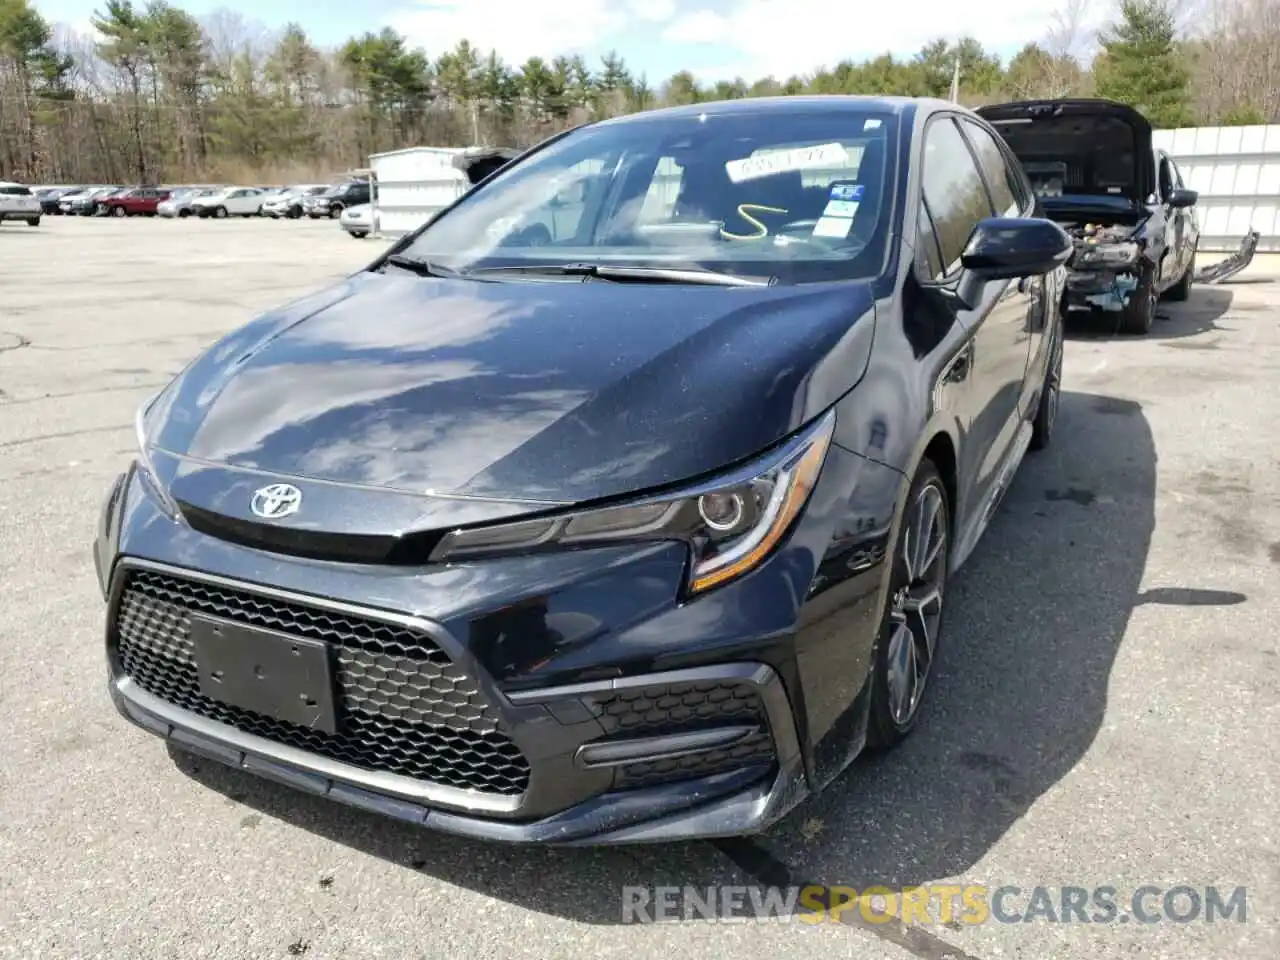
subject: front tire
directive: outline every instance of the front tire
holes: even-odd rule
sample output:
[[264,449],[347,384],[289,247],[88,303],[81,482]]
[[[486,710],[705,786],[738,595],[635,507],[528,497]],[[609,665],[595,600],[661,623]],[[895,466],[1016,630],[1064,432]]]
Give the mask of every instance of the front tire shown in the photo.
[[935,465],[927,459],[921,463],[911,483],[892,557],[891,581],[872,658],[871,691],[866,745],[873,750],[887,750],[903,740],[914,730],[938,650],[945,587],[949,568],[950,511],[947,490]]
[[338,219],[341,215],[344,209],[344,207],[340,204],[334,204],[329,207],[328,217],[331,219]]
[[1147,334],[1153,325],[1156,309],[1157,295],[1153,269],[1144,269],[1137,284],[1120,316],[1119,329],[1122,334],[1138,336]]
[[112,216],[117,217],[122,217],[126,216],[127,211],[121,206],[117,206],[110,209]]
[[1185,271],[1177,283],[1166,292],[1165,298],[1172,302],[1183,302],[1188,300],[1196,268],[1194,251]]
[[26,219],[26,224],[30,227],[37,227],[40,225],[41,219],[40,217],[31,217]]
[[218,219],[224,219],[228,217],[228,211],[226,207],[219,205],[213,209],[213,216]]
[[348,231],[350,236],[355,239],[363,239],[367,237],[368,233],[364,231]]

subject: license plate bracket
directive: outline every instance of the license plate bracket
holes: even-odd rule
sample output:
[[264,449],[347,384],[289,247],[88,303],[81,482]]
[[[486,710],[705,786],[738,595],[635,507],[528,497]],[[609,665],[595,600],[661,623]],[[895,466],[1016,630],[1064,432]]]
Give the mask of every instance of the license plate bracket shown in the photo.
[[337,733],[338,721],[332,662],[328,645],[320,640],[300,637],[193,612],[190,616],[190,635],[201,693],[212,700],[325,733]]

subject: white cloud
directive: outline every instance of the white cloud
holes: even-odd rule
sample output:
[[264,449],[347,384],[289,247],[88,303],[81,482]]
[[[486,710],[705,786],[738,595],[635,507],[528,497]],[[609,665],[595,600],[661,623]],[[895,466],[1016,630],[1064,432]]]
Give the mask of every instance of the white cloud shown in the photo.
[[639,19],[655,23],[661,23],[670,20],[675,14],[677,7],[675,0],[629,0],[628,6],[632,13]]
[[[822,0],[738,0],[721,15],[702,8],[672,21],[664,32],[664,40],[707,45],[751,66],[751,76],[804,74],[846,59],[861,60],[887,52],[905,55],[938,38],[956,39],[967,34],[977,37],[987,49],[1008,51],[1031,41],[1043,40],[1054,27],[1054,15],[1068,6],[1067,0],[971,0],[967,4],[948,0],[915,0],[906,16],[875,16],[861,4],[838,5]],[[1111,13],[1112,0],[1091,0],[1082,19],[1091,28]]]
[[[483,52],[493,49],[509,62],[520,63],[533,56],[546,58],[590,50],[608,42],[634,19],[636,3],[629,7],[607,0],[560,0],[547,4],[532,3],[527,0],[489,0],[481,6],[470,0],[430,0],[403,9],[389,17],[389,24],[407,36],[412,46],[421,46],[434,56],[452,48],[462,39],[468,39]],[[645,8],[658,12],[662,0],[654,0]]]
[[720,14],[710,10],[703,9],[678,18],[668,25],[662,35],[662,39],[675,43],[730,45],[732,36],[728,19]]

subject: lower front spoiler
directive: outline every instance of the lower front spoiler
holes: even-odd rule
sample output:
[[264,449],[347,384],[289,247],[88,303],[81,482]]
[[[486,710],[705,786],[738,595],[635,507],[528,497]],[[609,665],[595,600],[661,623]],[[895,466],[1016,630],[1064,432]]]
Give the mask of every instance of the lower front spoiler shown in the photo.
[[110,681],[112,699],[122,716],[180,749],[309,793],[402,821],[467,838],[516,843],[559,845],[601,845],[673,841],[754,834],[773,824],[807,796],[809,792],[800,757],[794,753],[769,776],[769,768],[761,765],[688,781],[601,795],[546,818],[525,822],[500,821],[434,808],[362,787],[316,772],[310,754],[280,745],[177,708],[139,688],[124,676]]

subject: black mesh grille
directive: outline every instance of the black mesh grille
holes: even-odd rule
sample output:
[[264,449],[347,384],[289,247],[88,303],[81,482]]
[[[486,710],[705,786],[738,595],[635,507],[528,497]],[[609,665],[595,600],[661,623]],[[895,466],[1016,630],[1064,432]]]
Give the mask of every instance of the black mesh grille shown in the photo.
[[[128,574],[115,626],[120,669],[143,689],[179,707],[261,737],[368,770],[388,772],[442,785],[503,795],[520,795],[527,787],[530,767],[521,752],[501,731],[495,714],[472,677],[460,669],[427,635],[410,628],[139,569]],[[341,733],[328,734],[213,701],[200,693],[189,633],[191,611],[327,642],[333,649],[337,688],[343,715]]]
[[733,746],[678,758],[631,764],[619,768],[616,788],[630,788],[706,776],[758,764],[772,764],[775,755],[764,708],[757,688],[752,684],[728,681],[671,684],[618,691],[596,698],[600,721],[613,737],[646,736],[718,727],[756,724],[761,728],[759,733]]
[[630,764],[619,768],[615,788],[627,789],[686,779],[698,778],[754,765],[769,765],[773,763],[774,753],[769,735],[762,732],[730,747],[677,758]]
[[713,725],[752,722],[764,723],[765,713],[756,687],[750,683],[712,682],[671,684],[613,692],[596,700],[602,711],[601,721],[610,733],[643,734],[689,729],[701,729]]

